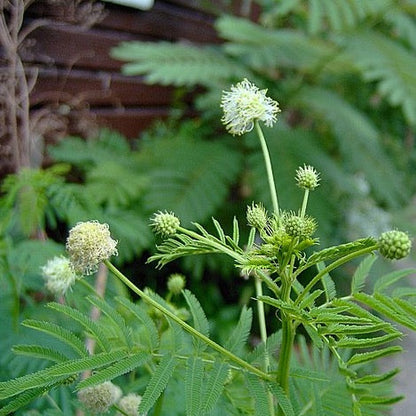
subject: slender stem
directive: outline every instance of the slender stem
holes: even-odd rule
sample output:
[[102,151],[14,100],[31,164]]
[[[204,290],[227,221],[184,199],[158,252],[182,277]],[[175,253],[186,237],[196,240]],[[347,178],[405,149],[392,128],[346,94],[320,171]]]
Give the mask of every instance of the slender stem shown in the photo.
[[274,180],[273,172],[269,153],[266,141],[259,123],[256,119],[255,124],[256,130],[258,134],[260,141],[262,149],[266,167],[270,192],[272,200],[273,208],[276,215],[280,214],[279,213],[279,207],[276,188]]
[[368,247],[345,256],[335,261],[323,269],[307,284],[303,290],[296,299],[295,304],[299,304],[301,300],[305,297],[310,290],[324,275],[330,271],[351,260],[362,255],[370,253],[374,251],[378,248],[378,244]]
[[[267,345],[267,331],[265,317],[264,303],[258,299],[257,303],[258,317],[259,322],[260,332],[261,339],[265,347],[264,356],[264,369],[267,373],[270,367],[270,360],[269,353]],[[256,293],[257,299],[263,295],[262,283],[260,279],[255,275],[255,283]],[[269,390],[268,395],[268,400],[269,410],[270,416],[274,416],[274,405],[273,394]]]
[[303,218],[304,218],[306,211],[306,209],[308,201],[309,193],[309,189],[305,189],[302,205],[301,210],[300,216]]
[[[285,392],[288,397],[289,395],[289,377],[290,363],[294,340],[295,334],[295,330],[291,318],[282,311],[281,313],[282,325],[282,343],[279,357],[277,377],[277,381]],[[291,284],[290,276],[282,276],[282,293],[281,298],[284,302],[290,300]],[[279,406],[278,416],[282,416],[285,414]]]
[[160,304],[136,286],[109,261],[105,259],[104,263],[113,274],[135,293],[141,297],[144,301],[153,306],[182,327],[186,331],[196,338],[198,338],[209,346],[246,370],[266,380],[273,380],[272,376],[262,371],[243,360],[209,338],[201,333],[178,317],[172,312]]

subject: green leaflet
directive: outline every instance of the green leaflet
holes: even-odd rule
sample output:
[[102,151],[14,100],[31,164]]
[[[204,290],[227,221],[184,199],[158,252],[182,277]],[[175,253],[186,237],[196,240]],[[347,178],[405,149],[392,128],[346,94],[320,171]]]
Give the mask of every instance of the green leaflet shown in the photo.
[[245,346],[249,335],[252,323],[253,314],[251,309],[244,306],[242,309],[239,320],[230,335],[230,336],[225,344],[225,348],[226,348],[230,351],[236,355],[242,355]]
[[399,346],[392,346],[370,352],[360,353],[355,354],[348,360],[347,365],[353,365],[365,363],[385,356],[400,352],[404,349]]
[[36,388],[26,391],[19,395],[8,403],[8,404],[0,408],[0,416],[6,416],[14,413],[12,412],[22,407],[28,404],[38,397],[39,397],[49,388],[54,387],[51,385],[47,387]]
[[361,377],[353,381],[357,384],[374,384],[382,382],[390,379],[400,372],[400,368],[396,368],[388,372],[381,374],[373,375],[369,375]]
[[55,362],[65,362],[69,358],[59,351],[50,348],[37,345],[16,345],[11,349],[14,353],[22,355],[30,356],[34,358],[46,359]]
[[149,316],[141,305],[136,304],[123,297],[116,297],[116,301],[127,309],[128,311],[132,313],[135,319],[139,321],[142,325],[142,329],[145,333],[144,338],[146,339],[149,350],[152,351],[158,346],[159,342],[159,338],[158,331],[154,322]]
[[274,385],[270,385],[270,388],[277,398],[278,402],[278,405],[282,410],[285,416],[296,416],[291,403],[289,399],[282,388],[278,385],[276,384],[272,384]]
[[109,343],[107,338],[104,332],[98,323],[91,320],[88,316],[73,308],[67,305],[60,304],[55,302],[48,303],[48,307],[64,314],[78,322],[86,329],[87,333],[95,339],[100,347],[102,351],[109,351]]
[[411,274],[416,272],[416,269],[400,269],[402,270],[397,270],[380,277],[377,279],[374,285],[374,292],[382,292],[386,289],[400,280]]
[[86,370],[92,370],[107,366],[128,356],[128,351],[119,350],[109,353],[102,353],[91,356],[85,357],[56,364],[50,367],[6,382],[0,382],[0,400],[10,397],[30,389],[49,386],[55,382],[64,380],[69,376],[79,373]]
[[398,338],[403,334],[399,332],[391,334],[386,334],[386,335],[369,338],[353,338],[347,337],[341,338],[338,342],[337,340],[335,344],[337,348],[371,348],[391,341]]
[[119,376],[127,373],[142,365],[150,358],[147,352],[139,352],[138,353],[130,355],[121,359],[115,363],[111,364],[103,370],[99,370],[92,375],[86,379],[80,382],[77,386],[77,390],[96,385],[115,378]]
[[362,260],[357,268],[354,273],[352,278],[351,289],[352,294],[359,292],[365,286],[365,282],[367,278],[372,266],[377,258],[377,257],[373,255],[369,255]]
[[[203,310],[198,300],[188,289],[183,290],[183,294],[190,310],[191,314],[193,318],[194,328],[209,338],[209,323]],[[206,348],[206,344],[200,340],[193,337],[194,344],[197,351],[202,351]]]
[[245,379],[249,389],[250,395],[254,402],[254,416],[269,416],[270,412],[268,404],[268,398],[267,396],[268,388],[266,383],[257,377],[247,373]]
[[203,387],[204,371],[204,364],[201,358],[193,356],[188,358],[186,367],[185,382],[186,411],[186,416],[197,416],[201,414],[202,396]]
[[201,414],[207,413],[212,410],[219,398],[224,388],[224,385],[229,375],[229,367],[226,363],[221,360],[215,360],[213,366],[208,370],[206,369],[207,376],[204,385],[204,390],[202,400]]
[[22,322],[22,325],[48,334],[60,340],[72,348],[79,356],[84,357],[88,354],[83,341],[79,338],[72,332],[60,326],[50,322],[37,321],[28,319]]
[[175,357],[170,355],[165,355],[161,360],[151,378],[147,386],[138,409],[139,414],[143,414],[147,412],[151,409],[162,392],[166,387],[169,381],[172,376],[174,371],[177,364],[177,361]]

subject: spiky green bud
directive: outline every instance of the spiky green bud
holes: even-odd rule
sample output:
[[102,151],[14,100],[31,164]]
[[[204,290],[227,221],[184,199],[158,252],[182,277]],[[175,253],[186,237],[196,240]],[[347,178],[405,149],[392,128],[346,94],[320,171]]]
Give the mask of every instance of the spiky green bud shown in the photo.
[[66,246],[70,259],[75,271],[87,275],[89,275],[97,271],[99,264],[103,261],[108,259],[112,256],[118,254],[116,247],[117,242],[111,238],[108,224],[102,224],[97,221],[89,221],[79,223],[69,231],[69,235],[66,244]]
[[256,228],[257,230],[261,230],[265,229],[268,223],[268,218],[266,210],[262,204],[255,204],[253,201],[252,205],[247,207],[247,212],[246,216],[247,220],[249,226]]
[[103,383],[96,386],[90,387],[83,389],[78,392],[78,398],[88,410],[94,414],[104,413],[108,411],[110,407],[120,399],[122,393],[120,388],[109,381]]
[[171,212],[164,211],[166,212],[158,211],[160,212],[155,213],[151,220],[151,226],[155,234],[161,235],[162,238],[167,238],[174,235],[177,231],[177,230],[180,225],[180,220]]
[[297,168],[296,175],[295,179],[298,186],[304,189],[313,190],[319,185],[319,173],[315,169],[315,168],[309,165],[303,165],[305,166]]
[[397,230],[393,230],[382,233],[378,240],[379,246],[379,251],[381,255],[389,259],[401,259],[409,255],[412,246],[411,241],[407,233]]
[[287,234],[292,237],[305,238],[310,238],[316,230],[316,221],[312,217],[306,216],[302,217],[293,213],[286,213],[282,216],[284,229]]
[[186,281],[185,276],[184,276],[180,274],[176,273],[169,276],[167,284],[168,289],[173,295],[177,295],[181,293],[185,286]]

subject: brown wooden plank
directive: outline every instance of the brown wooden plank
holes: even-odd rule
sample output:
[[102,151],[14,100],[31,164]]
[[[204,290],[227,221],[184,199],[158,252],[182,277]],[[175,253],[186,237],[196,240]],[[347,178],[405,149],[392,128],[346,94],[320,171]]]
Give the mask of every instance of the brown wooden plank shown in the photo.
[[[75,67],[86,69],[108,70],[119,71],[122,64],[121,62],[113,59],[109,56],[110,50],[122,41],[131,40],[139,40],[140,36],[131,34],[102,31],[96,29],[84,30],[76,26],[65,24],[58,24],[50,21],[49,24],[41,27],[32,32],[29,38],[35,42],[32,47],[22,53],[23,59],[27,62],[31,62],[40,63],[52,66]],[[144,35],[142,40],[149,40]]]
[[173,102],[174,88],[155,85],[146,85],[141,77],[128,77],[115,73],[75,70],[49,69],[41,68],[34,88],[31,93],[30,98],[31,105],[54,103],[88,102],[92,106],[112,106],[116,107],[129,106],[168,106]]
[[97,121],[101,127],[108,127],[120,132],[128,138],[132,139],[136,138],[153,123],[154,123],[156,119],[166,119],[170,113],[170,109],[166,108],[136,109],[131,108],[127,109],[122,109],[118,110],[110,109],[91,109],[91,113],[95,116]]
[[110,28],[114,30],[127,31],[131,33],[139,33],[170,41],[184,39],[200,43],[217,43],[220,41],[213,26],[215,19],[213,15],[188,10],[160,2],[156,2],[154,6],[151,10],[143,12],[133,10],[125,7],[112,5],[107,6],[109,13],[101,22],[96,25],[99,27]]

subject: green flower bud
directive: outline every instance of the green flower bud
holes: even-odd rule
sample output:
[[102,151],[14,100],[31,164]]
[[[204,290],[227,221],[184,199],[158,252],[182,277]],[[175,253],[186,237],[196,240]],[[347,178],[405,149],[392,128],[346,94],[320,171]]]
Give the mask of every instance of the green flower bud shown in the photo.
[[159,212],[154,214],[153,218],[151,220],[151,226],[154,232],[162,236],[162,238],[167,238],[174,235],[177,231],[177,230],[180,225],[180,220],[171,212],[164,212],[159,211]]
[[393,230],[382,233],[378,240],[379,246],[379,251],[381,255],[389,259],[401,259],[409,255],[411,248],[411,241],[407,233],[397,230]]
[[[122,397],[118,403],[118,407],[126,414],[130,416],[139,416],[138,412],[138,407],[142,401],[142,397],[134,393],[130,393],[123,397]],[[120,412],[116,412],[116,416],[124,416],[124,414]],[[146,414],[141,414],[140,416],[146,416]]]
[[99,385],[83,389],[78,392],[78,398],[89,411],[95,414],[107,412],[111,406],[119,400],[122,394],[121,389],[109,381],[107,381]]
[[168,279],[167,285],[168,289],[172,294],[176,295],[180,294],[183,289],[184,289],[186,281],[185,276],[175,273],[177,274],[172,274]]
[[286,213],[283,217],[283,223],[286,234],[292,237],[305,238],[309,238],[313,235],[316,230],[316,222],[313,218],[308,216],[302,217],[293,213]]
[[299,167],[297,171],[296,170],[296,175],[295,179],[298,186],[304,189],[314,190],[319,184],[319,173],[315,169],[315,168],[309,165],[304,165],[303,167]]
[[262,204],[256,204],[252,203],[252,205],[247,207],[247,214],[246,214],[248,225],[257,229],[258,230],[262,230],[266,228],[268,221],[267,212]]
[[113,255],[118,255],[116,247],[117,242],[111,238],[108,224],[102,224],[97,221],[90,221],[86,222],[81,222],[71,229],[66,243],[66,247],[69,254],[70,259],[75,271],[87,275],[91,274],[97,271],[99,264],[103,261],[108,259]]
[[61,256],[57,256],[47,262],[46,265],[41,268],[42,274],[45,280],[45,285],[48,290],[55,295],[59,297],[64,295],[68,289],[72,286],[78,277],[74,270],[72,264],[68,258]]

